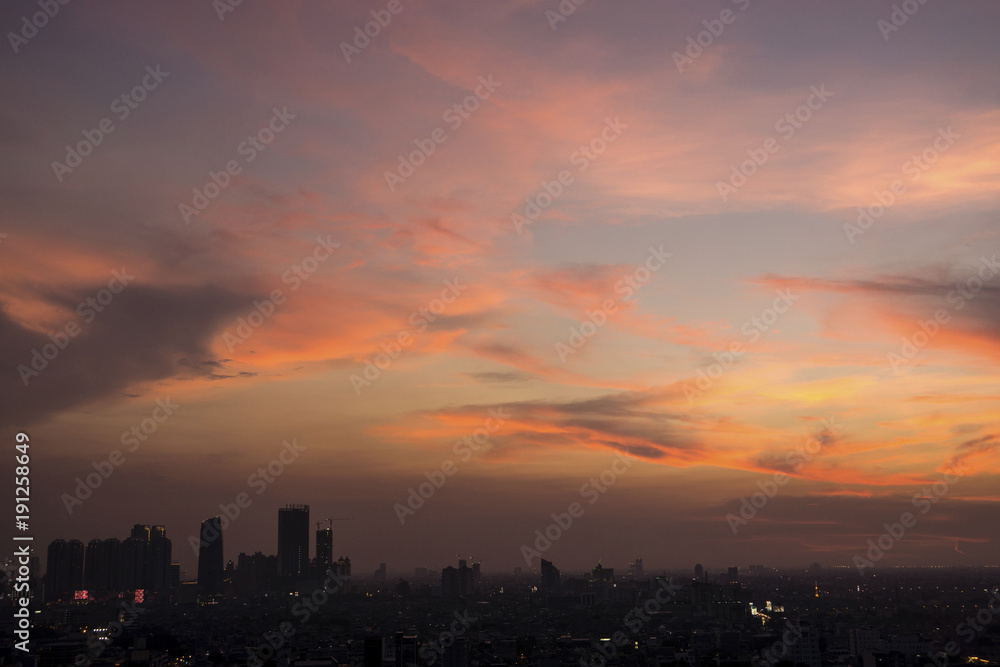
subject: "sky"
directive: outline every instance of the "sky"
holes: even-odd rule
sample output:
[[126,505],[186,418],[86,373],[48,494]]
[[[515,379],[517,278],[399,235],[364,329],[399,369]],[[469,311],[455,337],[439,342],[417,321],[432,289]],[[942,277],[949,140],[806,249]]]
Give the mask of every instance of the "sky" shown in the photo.
[[197,561],[189,541],[203,519],[230,511],[224,555],[276,551],[278,507],[309,503],[313,523],[334,517],[335,550],[364,575],[385,562],[392,576],[475,557],[487,572],[537,568],[542,556],[568,572],[602,564],[622,569],[637,556],[650,567],[857,565],[997,565],[1000,443],[1000,197],[1000,8],[993,2],[594,0],[264,2],[68,3],[47,17],[34,1],[3,6],[0,254],[0,391],[4,440],[30,436],[30,529],[38,549],[53,539],[125,538],[134,523],[163,524],[184,571],[194,577]]

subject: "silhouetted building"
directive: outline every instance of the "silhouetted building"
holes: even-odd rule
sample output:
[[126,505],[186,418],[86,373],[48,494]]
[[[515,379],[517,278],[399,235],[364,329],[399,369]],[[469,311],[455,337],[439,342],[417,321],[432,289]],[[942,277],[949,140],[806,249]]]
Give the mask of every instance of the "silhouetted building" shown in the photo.
[[457,637],[451,645],[444,647],[444,651],[442,657],[442,667],[468,667],[469,655],[469,642],[467,637]]
[[446,599],[454,599],[459,597],[459,591],[458,570],[452,566],[447,566],[442,570],[441,577],[442,596]]
[[45,600],[52,601],[63,599],[72,599],[76,590],[84,590],[84,563],[85,549],[83,543],[78,540],[65,541],[61,539],[57,539],[49,544],[47,552],[47,567],[45,581]]
[[614,586],[614,568],[605,568],[600,561],[592,570],[591,578],[588,583],[589,585],[589,592],[593,593],[595,601],[605,602],[611,599]]
[[245,598],[255,597],[278,589],[278,564],[277,557],[272,555],[268,556],[256,551],[252,556],[241,552],[238,557],[236,572],[236,595]]
[[467,560],[459,560],[458,575],[458,588],[460,597],[470,595],[473,591],[473,574],[472,569],[467,566]]
[[169,587],[172,550],[171,542],[166,536],[164,527],[139,524],[135,524],[129,537],[121,545],[121,572],[119,585],[121,590],[128,591],[142,590],[147,591],[166,591]]
[[385,582],[387,572],[386,571],[386,563],[380,563],[380,567],[374,573],[374,577],[376,582],[383,583]]
[[215,516],[202,522],[201,527],[198,566],[198,589],[202,594],[211,595],[219,595],[223,593],[224,585],[224,571],[223,540],[221,522],[221,517]]
[[704,583],[706,581],[705,574],[705,570],[701,564],[696,564],[694,571],[695,576],[693,577],[696,581]]
[[331,527],[316,530],[316,565],[318,572],[321,576],[325,576],[332,564],[333,560],[333,538],[332,529]]
[[729,567],[726,576],[725,583],[735,584],[739,582],[739,567]]
[[283,578],[302,576],[308,574],[309,516],[309,506],[291,504],[278,510],[278,558],[279,576]]
[[352,570],[351,562],[349,557],[341,557],[331,565],[331,572],[336,581],[343,582],[339,586],[336,591],[341,594],[346,594],[349,590],[349,586]]
[[416,667],[417,663],[418,635],[405,635],[399,630],[395,635],[395,667]]
[[121,575],[123,569],[122,560],[121,543],[116,537],[103,540],[95,539],[90,541],[87,545],[85,552],[84,577],[84,588],[88,590],[92,596],[96,595],[123,591]]
[[363,667],[382,667],[382,662],[384,650],[383,645],[383,638],[380,636],[365,636],[363,646]]
[[172,543],[170,539],[166,537],[165,527],[161,525],[154,525],[151,530],[150,541],[151,577],[146,587],[155,591],[164,591],[171,590]]
[[560,587],[560,571],[549,560],[541,559],[541,572],[540,587],[543,593],[550,594],[558,594]]
[[795,665],[804,665],[808,667],[821,667],[820,634],[818,629],[814,627],[807,621],[800,620],[793,623],[800,635],[797,641],[789,643],[786,659],[790,661]]
[[592,580],[598,582],[613,583],[614,575],[614,568],[606,568],[599,562],[596,567],[592,571]]

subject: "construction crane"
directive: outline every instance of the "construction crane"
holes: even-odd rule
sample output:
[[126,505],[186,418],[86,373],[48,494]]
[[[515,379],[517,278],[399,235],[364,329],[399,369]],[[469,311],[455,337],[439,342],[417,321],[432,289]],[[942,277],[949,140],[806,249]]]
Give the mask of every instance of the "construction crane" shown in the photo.
[[[332,521],[351,520],[355,517],[341,517],[339,518],[327,518],[326,521],[328,524],[328,529],[332,531]],[[320,530],[321,522],[317,522],[317,531]]]

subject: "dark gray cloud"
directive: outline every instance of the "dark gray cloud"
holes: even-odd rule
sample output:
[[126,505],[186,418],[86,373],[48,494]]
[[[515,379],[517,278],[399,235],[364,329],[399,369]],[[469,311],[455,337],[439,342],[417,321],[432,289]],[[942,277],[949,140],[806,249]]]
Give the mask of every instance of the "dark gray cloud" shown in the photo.
[[[53,345],[49,336],[24,328],[0,309],[0,369],[0,393],[6,406],[0,424],[23,427],[59,411],[121,393],[133,384],[175,377],[217,377],[220,362],[212,358],[211,340],[251,303],[253,295],[237,293],[216,287],[178,288],[169,289],[130,284],[88,322],[75,314],[66,321],[78,324],[81,332],[69,340],[37,375],[29,375],[26,386],[17,367],[31,368],[34,349],[41,354],[46,345]],[[51,295],[50,302],[74,311],[77,304],[101,290],[102,286],[77,294]],[[55,347],[48,347],[50,356]]]

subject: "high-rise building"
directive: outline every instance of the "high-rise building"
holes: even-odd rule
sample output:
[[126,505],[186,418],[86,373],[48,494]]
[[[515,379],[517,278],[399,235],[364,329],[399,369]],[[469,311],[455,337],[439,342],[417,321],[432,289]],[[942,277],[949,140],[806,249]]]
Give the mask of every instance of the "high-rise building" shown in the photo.
[[446,599],[454,599],[459,597],[459,587],[458,570],[453,566],[446,566],[441,573],[441,578],[442,596]]
[[794,622],[797,632],[801,634],[796,642],[790,643],[784,657],[796,665],[804,665],[808,667],[821,667],[822,659],[820,648],[820,631],[807,621],[799,621]]
[[255,552],[252,556],[244,553],[239,554],[236,572],[236,595],[245,598],[255,597],[262,594],[277,590],[278,577],[277,572],[277,557],[273,555],[266,556],[260,552]]
[[549,560],[541,559],[541,573],[540,588],[543,593],[558,593],[560,588],[560,571]]
[[467,566],[467,560],[459,560],[458,577],[458,587],[460,596],[465,596],[470,595],[473,591],[473,578],[472,569]]
[[160,525],[153,526],[135,523],[129,537],[121,543],[121,573],[120,589],[128,591],[141,590],[148,591],[165,591],[169,589],[172,548],[171,541],[167,538],[164,526]]
[[316,554],[316,564],[318,572],[321,576],[325,576],[330,568],[333,561],[333,539],[332,528],[329,527],[325,528],[317,528],[316,535],[316,544],[315,548]]
[[116,537],[103,540],[95,539],[88,543],[85,552],[84,575],[84,588],[93,594],[114,593],[122,591],[122,558],[121,543]]
[[363,644],[363,667],[382,667],[384,649],[382,636],[373,635],[364,637]]
[[457,637],[451,645],[445,647],[442,656],[442,667],[468,667],[469,647],[469,642],[467,637]]
[[696,581],[701,582],[705,582],[705,570],[701,564],[696,564],[694,571],[695,576],[694,577]]
[[293,505],[278,509],[278,558],[279,576],[283,578],[301,576],[308,574],[309,516],[309,505]]
[[417,651],[418,645],[418,635],[407,635],[398,630],[395,635],[395,646],[396,650],[395,659],[395,663],[396,667],[417,667],[418,661],[418,655]]
[[76,590],[84,590],[84,563],[85,549],[83,543],[78,540],[65,541],[61,539],[57,539],[49,544],[47,552],[47,569],[45,579],[45,600],[50,601],[62,599],[72,599]]
[[336,585],[336,588],[331,587],[330,591],[345,594],[349,591],[351,574],[352,569],[351,562],[349,557],[341,557],[331,565],[332,574],[336,581],[341,583]]
[[166,537],[165,527],[161,525],[153,525],[150,535],[150,555],[151,575],[146,588],[156,591],[164,591],[171,590],[172,543],[170,539]]
[[223,540],[221,521],[221,517],[217,516],[204,520],[201,525],[199,549],[198,570],[198,590],[204,594],[211,595],[219,595],[223,593],[224,575]]

